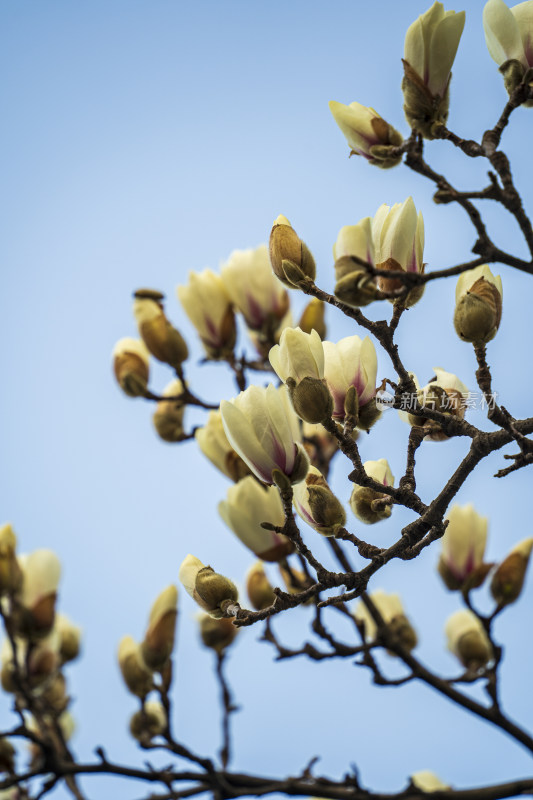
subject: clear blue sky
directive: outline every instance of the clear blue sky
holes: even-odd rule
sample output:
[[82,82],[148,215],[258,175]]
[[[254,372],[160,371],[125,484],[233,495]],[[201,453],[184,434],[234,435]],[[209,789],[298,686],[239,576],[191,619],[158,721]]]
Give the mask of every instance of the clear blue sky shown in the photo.
[[[1,8],[2,180],[0,256],[2,267],[0,372],[3,384],[0,423],[1,519],[13,522],[23,551],[50,546],[65,565],[59,606],[85,629],[84,658],[68,672],[78,726],[74,749],[87,761],[98,743],[116,760],[142,761],[124,731],[135,703],[122,686],[116,663],[116,644],[125,633],[141,636],[152,599],[176,577],[181,560],[189,551],[240,582],[252,559],[221,523],[215,510],[228,485],[191,445],[166,446],[152,433],[149,404],[124,398],[112,380],[109,355],[117,338],[136,333],[131,311],[131,291],[147,284],[168,293],[167,312],[191,342],[190,381],[206,399],[230,398],[235,391],[222,366],[197,367],[201,353],[174,293],[189,269],[216,268],[232,251],[266,242],[273,218],[285,213],[317,257],[320,285],[332,289],[331,247],[340,228],[412,194],[425,219],[428,270],[467,260],[474,237],[460,210],[432,204],[432,186],[402,167],[383,173],[348,155],[348,148],[327,107],[329,99],[371,105],[404,133],[400,60],[406,27],[430,5],[416,0],[371,4],[360,2],[199,2],[119,0],[90,2],[5,0]],[[318,665],[301,660],[275,664],[256,627],[242,633],[231,658],[229,676],[243,711],[235,717],[235,768],[282,776],[302,769],[312,755],[322,756],[316,772],[339,777],[356,762],[364,785],[381,790],[400,790],[410,772],[428,767],[453,784],[464,786],[529,775],[529,759],[516,745],[420,686],[391,690],[370,688],[370,676],[347,661]],[[454,280],[431,284],[424,301],[406,315],[398,335],[407,365],[426,383],[435,365],[456,373],[474,389],[473,349],[458,340],[452,327]],[[219,719],[210,653],[198,650],[192,601],[182,592],[175,688],[176,731],[189,745],[206,754],[218,747]],[[486,50],[481,24],[482,3],[471,1],[454,73],[450,127],[475,138],[497,119],[506,99],[500,75]],[[530,414],[530,280],[502,266],[504,297],[503,327],[488,352],[500,398],[517,416]],[[438,546],[411,563],[392,564],[381,572],[374,586],[401,592],[421,639],[420,655],[449,675],[457,668],[444,649],[443,624],[458,600],[443,590],[435,574]],[[531,534],[529,499],[531,470],[499,482],[490,477],[501,464],[501,455],[486,461],[457,496],[491,518],[488,557],[497,560],[517,541]],[[526,724],[533,711],[529,682],[531,585],[520,602],[503,616],[496,632],[508,641],[503,690],[511,714]],[[403,473],[407,427],[390,412],[362,442],[363,459],[388,458],[397,477]],[[419,488],[424,499],[436,492],[465,451],[464,441],[424,445],[419,460]],[[529,146],[532,111],[520,109],[503,140],[515,158],[517,182],[531,210],[533,203]],[[465,188],[484,185],[485,163],[469,162],[441,141],[427,148],[431,162]],[[515,226],[495,209],[486,209],[498,244],[526,256]],[[283,640],[294,645],[304,638],[309,611],[298,609],[277,625]],[[391,519],[371,531],[377,545],[391,543],[411,515],[396,508]],[[142,787],[85,781],[88,796],[138,797]],[[336,490],[344,500],[350,494],[343,463],[335,466]],[[359,331],[330,314],[331,339]],[[385,354],[379,356],[378,378],[393,376]],[[162,388],[171,375],[155,368],[154,389]],[[7,720],[7,702],[1,698],[0,716]],[[370,308],[373,318],[382,317],[383,307]],[[293,294],[296,310],[304,300]]]

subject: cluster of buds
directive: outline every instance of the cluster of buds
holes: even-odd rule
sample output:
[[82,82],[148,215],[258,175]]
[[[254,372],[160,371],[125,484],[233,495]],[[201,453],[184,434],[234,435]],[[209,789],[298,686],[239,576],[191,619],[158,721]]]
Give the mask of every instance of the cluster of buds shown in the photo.
[[434,138],[437,129],[446,123],[449,109],[449,88],[451,72],[464,26],[466,12],[445,11],[441,2],[435,2],[429,10],[415,20],[406,33],[404,52],[404,76],[402,84],[405,116],[411,128],[429,139]]
[[402,155],[398,151],[398,147],[403,143],[403,137],[373,109],[356,102],[347,105],[331,100],[329,107],[334,119],[344,135],[351,149],[350,155],[359,155],[363,157],[370,163],[381,168],[390,168],[400,163]]
[[[489,0],[484,9],[483,20],[487,47],[491,56],[498,65],[503,76],[506,89],[510,95],[524,81],[528,81],[530,86],[533,78],[533,0],[528,0],[510,8],[501,0]],[[533,100],[527,100],[523,105],[529,107],[533,106]]]
[[7,524],[0,527],[0,600],[9,636],[3,641],[0,652],[1,664],[1,685],[4,690],[15,695],[20,702],[31,709],[31,696],[45,705],[47,721],[52,725],[65,715],[70,699],[68,695],[66,680],[62,670],[65,665],[78,657],[80,649],[81,630],[65,616],[56,612],[57,592],[61,570],[59,561],[52,551],[44,549],[38,550],[26,555],[16,555],[17,541],[11,525]]
[[[461,419],[465,416],[467,406],[466,402],[469,392],[464,383],[455,375],[446,371],[439,367],[434,367],[435,377],[425,386],[417,391],[417,401],[421,408],[426,408]],[[449,438],[445,433],[440,425],[431,420],[415,414],[410,414],[400,411],[400,415],[406,419],[411,426],[422,426],[427,432],[424,439],[434,441],[444,441]],[[416,376],[412,376],[416,387],[418,387]]]
[[438,571],[447,588],[452,591],[460,590],[465,592],[481,585],[491,566],[483,562],[487,537],[488,519],[479,515],[471,503],[463,507],[456,504],[451,509],[447,517],[448,523],[442,541],[442,547],[438,565]]
[[[391,516],[391,510],[392,498],[387,494],[367,486],[356,484],[352,491],[350,499],[350,506],[355,516],[362,522],[366,524],[373,524]],[[375,461],[366,461],[363,466],[367,475],[379,484],[388,487],[394,486],[394,477],[386,459],[380,459]]]
[[210,566],[206,566],[197,558],[189,554],[181,564],[179,572],[179,579],[187,592],[205,612],[215,619],[220,619],[225,616],[228,607],[237,603],[238,597],[238,591],[234,583],[229,579],[215,572]]
[[456,291],[456,304],[454,316],[454,325],[457,333],[463,341],[470,342],[476,345],[484,345],[496,335],[500,324],[502,312],[502,284],[500,276],[494,276],[487,265],[483,265],[462,274],[457,282]]
[[[392,638],[405,649],[411,651],[417,644],[417,635],[405,613],[399,594],[388,594],[382,590],[377,590],[370,595],[370,599],[375,607]],[[379,628],[374,618],[365,604],[361,600],[357,605],[354,614],[356,620],[361,627],[365,640],[370,643],[375,642],[379,637]]]

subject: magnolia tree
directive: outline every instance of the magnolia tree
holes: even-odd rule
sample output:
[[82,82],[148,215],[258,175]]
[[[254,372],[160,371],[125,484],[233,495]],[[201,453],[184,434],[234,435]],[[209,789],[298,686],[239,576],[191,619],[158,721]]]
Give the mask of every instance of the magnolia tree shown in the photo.
[[[458,204],[474,228],[473,258],[451,267],[425,269],[423,214],[410,196],[340,230],[333,248],[335,284],[333,293],[324,292],[312,252],[284,215],[275,218],[268,247],[234,252],[219,271],[190,272],[188,283],[178,287],[178,299],[200,338],[206,371],[225,363],[235,377],[236,396],[203,398],[188,377],[189,344],[167,316],[161,291],[136,289],[133,310],[140,338],[121,338],[113,351],[115,379],[126,396],[155,402],[153,424],[160,439],[184,448],[198,447],[206,458],[205,470],[219,470],[228,480],[227,496],[213,499],[229,538],[236,536],[252,555],[244,591],[237,588],[241,575],[222,575],[208,553],[184,552],[178,579],[199,608],[198,626],[203,644],[213,652],[220,693],[221,748],[211,755],[195,750],[173,723],[173,704],[182,687],[172,678],[179,587],[162,586],[135,638],[127,634],[117,646],[124,689],[132,695],[131,733],[142,751],[139,763],[127,766],[97,746],[95,761],[78,760],[69,742],[74,726],[65,667],[80,654],[80,629],[56,607],[61,563],[47,548],[21,555],[12,525],[0,528],[0,606],[5,628],[1,677],[3,690],[12,697],[13,719],[0,735],[1,798],[42,798],[62,784],[76,799],[93,796],[89,775],[107,775],[137,782],[134,795],[168,800],[211,793],[218,798],[280,794],[353,800],[385,797],[361,781],[353,765],[341,778],[318,776],[313,758],[288,778],[266,764],[259,775],[232,770],[232,714],[237,710],[225,663],[235,644],[257,631],[279,661],[303,659],[315,662],[345,659],[368,673],[377,693],[414,683],[425,684],[449,703],[533,754],[533,732],[508,712],[502,697],[503,647],[497,632],[501,616],[512,615],[521,595],[533,542],[524,525],[514,525],[511,546],[495,537],[492,559],[485,556],[488,524],[481,497],[459,505],[454,499],[480,464],[496,453],[500,458],[493,492],[533,462],[533,418],[521,419],[501,401],[491,373],[490,342],[497,336],[502,314],[502,280],[488,265],[496,264],[533,274],[533,229],[514,181],[510,160],[499,145],[514,110],[533,105],[533,0],[509,9],[502,0],[489,0],[482,13],[486,43],[502,74],[509,98],[494,125],[477,140],[465,139],[447,127],[452,69],[466,18],[437,2],[407,28],[403,63],[404,114],[411,130],[406,139],[375,111],[356,102],[329,104],[352,154],[383,170],[403,165],[432,183],[436,204]],[[426,284],[456,278],[456,304],[449,323],[476,360],[475,374],[456,376],[452,364],[436,367],[430,381],[420,381],[397,343],[412,307],[427,301]],[[418,656],[417,610],[403,608],[407,566],[430,550],[437,553],[438,580],[454,595],[456,609],[443,624],[447,645],[457,664],[449,673]],[[416,753],[405,767],[407,781],[386,797],[501,798],[533,792],[533,778],[507,774],[505,782],[464,787],[417,764]],[[478,159],[488,167],[488,184],[473,190],[460,189],[430,165],[433,140],[445,140],[457,159]],[[465,443],[463,455],[432,497],[417,492],[417,462],[430,449],[435,463],[453,438]],[[526,260],[499,247],[479,208],[478,200],[492,200],[513,217],[530,256]],[[388,451],[372,444],[385,415],[393,416],[404,445],[402,474],[393,475]],[[351,333],[335,342],[326,337],[325,308],[331,315],[344,315]],[[168,367],[170,383],[159,391],[150,378],[151,358]],[[382,591],[379,572],[393,565],[397,591]],[[328,684],[321,675],[312,694],[318,710],[328,697]],[[278,624],[292,615],[300,615],[287,641]],[[297,323],[293,297],[309,297]],[[393,536],[385,547],[379,530],[386,522]],[[195,428],[187,420],[192,407],[203,417]],[[145,759],[163,752],[164,764]],[[476,409],[479,425],[466,419]]]

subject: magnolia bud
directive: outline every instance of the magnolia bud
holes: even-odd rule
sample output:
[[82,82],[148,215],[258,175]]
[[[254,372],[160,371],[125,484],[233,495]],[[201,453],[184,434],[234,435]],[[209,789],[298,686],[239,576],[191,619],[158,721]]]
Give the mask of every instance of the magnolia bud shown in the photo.
[[448,642],[448,647],[467,669],[476,671],[487,664],[493,657],[492,647],[481,622],[469,609],[463,609],[450,616],[446,623],[445,630]]
[[68,706],[70,699],[67,693],[67,687],[65,678],[61,673],[57,673],[50,682],[47,683],[44,690],[41,695],[44,702],[57,713],[62,713]]
[[289,288],[296,288],[299,282],[304,281],[309,277],[313,282],[316,274],[316,267],[314,259],[304,242],[299,238],[286,217],[280,214],[275,221],[270,236],[269,250],[272,268],[277,277]]
[[55,616],[55,606],[61,569],[60,563],[56,555],[51,550],[41,549],[30,554],[19,557],[19,564],[23,573],[23,582],[21,596],[22,613],[20,619],[20,632],[26,636],[33,637],[46,636],[53,627]]
[[[388,594],[382,590],[377,590],[369,596],[387,627],[394,638],[401,646],[410,651],[416,646],[418,641],[416,633],[404,612],[400,596],[396,594]],[[359,623],[364,625],[364,635],[366,640],[371,642],[376,640],[378,633],[378,627],[369,611],[361,600],[356,607],[354,616]],[[389,651],[391,655],[395,654]]]
[[287,384],[292,404],[297,415],[303,420],[311,424],[316,424],[324,421],[330,419],[333,411],[333,401],[327,385],[323,379],[308,377],[304,377],[298,384],[291,378],[287,379]]
[[316,330],[321,339],[325,339],[327,333],[325,321],[325,303],[317,298],[312,298],[305,308],[299,321],[298,326],[303,332],[310,334],[312,330]]
[[[372,488],[355,484],[349,501],[353,512],[358,519],[367,524],[373,524],[391,516],[391,506],[392,500],[389,495],[379,492]],[[385,486],[394,486],[394,479],[386,458],[375,461],[368,461],[363,465],[367,475]],[[382,502],[387,500],[391,502]]]
[[133,397],[144,396],[147,389],[149,377],[149,352],[143,341],[126,337],[118,341],[113,351],[113,368],[117,382],[126,395]]
[[198,604],[204,610],[217,619],[224,617],[227,606],[237,602],[238,598],[237,588],[231,580],[217,573],[209,566],[204,566],[200,560],[189,554],[182,563],[179,573],[179,577],[187,592]]
[[148,742],[156,736],[164,734],[167,728],[167,717],[166,712],[162,704],[158,701],[147,701],[141,710],[132,715],[129,725],[131,735],[137,740],[141,742],[147,741]]
[[325,479],[318,469],[311,466],[305,480],[295,486],[293,490],[293,499],[296,510],[300,517],[318,532],[326,536],[334,536],[346,522],[346,515],[343,506],[330,489]]
[[370,274],[366,268],[349,255],[344,255],[335,262],[335,270],[337,277],[337,282],[334,289],[335,296],[342,302],[352,307],[358,307],[365,306],[380,297],[380,292],[377,285],[376,277]]
[[15,758],[15,749],[9,740],[5,737],[0,737],[0,773],[14,773],[15,763],[14,756]]
[[124,681],[130,692],[143,700],[153,687],[153,680],[152,673],[145,664],[141,654],[140,646],[135,642],[131,636],[125,636],[121,641],[119,646],[118,657],[119,664]]
[[[303,571],[292,568],[288,569],[287,567],[280,565],[280,573],[288,593],[293,594],[297,594],[311,587],[315,583],[311,577],[306,575]],[[314,603],[315,598],[313,596],[303,604],[308,605]]]
[[266,575],[261,561],[256,561],[248,571],[246,578],[246,590],[252,606],[257,611],[262,610],[271,606],[275,599],[273,589]]
[[75,659],[79,656],[80,651],[81,633],[81,629],[75,625],[63,614],[58,614],[56,618],[54,630],[58,632],[59,636],[59,653],[62,665]]
[[[161,439],[167,442],[175,442],[180,441],[183,437],[183,418],[185,409],[185,405],[180,401],[172,400],[161,400],[157,405],[153,417],[153,422],[157,433]],[[179,397],[184,391],[183,383],[179,380],[175,379],[169,383],[163,392],[163,397]]]
[[498,567],[495,572],[492,579],[490,588],[492,596],[499,605],[506,605],[515,602],[518,598],[522,590],[526,572],[533,545],[533,538],[527,538],[515,546],[504,560]]
[[135,292],[134,311],[140,334],[147,348],[156,359],[171,366],[175,369],[179,369],[188,356],[188,346],[178,330],[174,328],[165,315],[162,304],[163,294],[150,290],[142,289]]
[[486,517],[482,517],[476,512],[471,503],[463,507],[456,504],[451,509],[447,518],[448,523],[442,541],[442,547],[438,565],[438,571],[447,588],[452,591],[459,590],[467,591],[481,585],[491,566],[483,563],[487,535],[488,521]]
[[200,634],[204,646],[220,654],[228,647],[232,644],[239,630],[233,623],[231,619],[226,618],[216,619],[207,614],[201,616],[199,620]]
[[174,585],[170,585],[158,596],[151,609],[149,619],[149,625],[141,646],[141,651],[144,662],[152,670],[160,671],[170,657],[174,646],[175,630],[177,614],[177,602],[178,596],[177,589]]
[[4,593],[15,593],[21,588],[23,576],[15,555],[16,551],[16,537],[11,525],[7,523],[0,527],[0,595]]
[[461,274],[456,289],[456,305],[454,317],[454,324],[456,332],[465,341],[480,345],[485,344],[495,336],[500,323],[502,311],[502,285],[500,276],[493,276],[487,264]]

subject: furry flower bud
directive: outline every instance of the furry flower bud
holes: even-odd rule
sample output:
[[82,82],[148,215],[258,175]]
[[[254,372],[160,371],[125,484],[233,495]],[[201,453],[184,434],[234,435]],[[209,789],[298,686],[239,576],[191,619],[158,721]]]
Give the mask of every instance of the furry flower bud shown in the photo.
[[451,615],[446,622],[445,631],[449,649],[461,662],[467,669],[476,671],[487,664],[493,657],[492,647],[480,620],[469,609],[462,609]]
[[[391,516],[391,503],[382,501],[390,500],[390,496],[365,486],[355,484],[350,499],[350,506],[354,514],[358,519],[366,524],[373,524]],[[394,479],[387,460],[382,459],[375,461],[366,461],[363,466],[368,476],[384,486],[394,486]]]
[[221,277],[211,270],[207,269],[199,273],[189,271],[189,284],[177,287],[178,298],[187,315],[199,334],[201,340],[208,357],[214,359],[225,358],[232,354],[236,339],[236,324],[230,296]]
[[150,669],[159,671],[163,668],[170,657],[174,646],[175,630],[177,615],[177,606],[178,594],[177,589],[174,585],[170,585],[157,597],[150,611],[148,628],[141,646],[141,651],[144,662]]
[[[408,197],[403,203],[398,203],[390,207],[383,203],[374,216],[372,227],[374,242],[376,267],[385,271],[423,274],[425,266],[423,262],[424,236],[424,224],[421,211],[417,213],[412,197]],[[419,301],[423,294],[425,286],[421,284],[414,287],[406,294],[396,299],[389,298],[391,302],[396,302],[407,308],[411,307]],[[379,288],[384,292],[393,292],[401,290],[405,285],[401,278],[391,278],[380,276],[378,280]]]
[[434,138],[437,127],[444,125],[448,117],[449,101],[449,87],[452,67],[464,26],[465,12],[444,11],[443,3],[435,2],[432,7],[417,19],[409,28],[406,35],[404,53],[404,77],[402,83],[404,98],[404,112],[409,125],[428,139]]
[[247,572],[246,581],[246,588],[249,599],[252,606],[255,610],[262,610],[272,605],[275,599],[273,589],[266,575],[262,561],[256,561]]
[[515,602],[521,593],[523,586],[526,572],[533,546],[533,538],[527,538],[516,545],[496,570],[493,576],[490,588],[492,596],[499,605],[506,605]]
[[488,519],[479,515],[471,503],[463,507],[455,504],[448,514],[448,525],[443,536],[441,553],[438,564],[438,571],[447,588],[451,591],[475,588],[480,585],[486,576],[488,565],[483,564],[487,535]]
[[300,517],[319,533],[326,536],[334,536],[346,522],[346,514],[343,506],[331,490],[321,472],[316,468],[311,466],[305,480],[295,486],[293,492],[293,500],[296,510]]
[[77,626],[64,614],[57,614],[55,619],[54,630],[59,634],[59,653],[62,665],[74,660],[79,656],[81,645],[81,628]]
[[[416,633],[405,614],[399,594],[388,594],[382,590],[377,590],[369,596],[390,632],[404,648],[410,651],[416,646],[418,641]],[[365,640],[371,642],[376,640],[378,633],[378,627],[366,606],[360,601],[357,605],[354,615],[356,620],[364,626],[364,632]]]
[[126,337],[118,341],[113,351],[113,368],[117,382],[126,395],[133,397],[143,396],[147,389],[149,377],[149,352],[143,341]]
[[183,561],[179,571],[179,578],[187,592],[198,604],[201,608],[216,619],[222,618],[228,605],[236,602],[238,598],[238,592],[233,582],[227,578],[217,573],[209,566],[204,566],[200,560],[189,554]]
[[299,282],[304,281],[308,278],[314,281],[316,274],[316,266],[313,256],[303,241],[299,238],[286,217],[279,215],[275,221],[270,236],[269,248],[271,265],[275,274],[281,281],[285,285],[292,289],[297,288]]
[[325,303],[317,298],[313,298],[306,306],[301,316],[298,327],[304,332],[309,334],[314,330],[317,332],[321,340],[325,339],[327,331],[325,321]]
[[220,654],[231,645],[240,629],[234,625],[232,620],[227,618],[215,619],[208,614],[200,615],[199,622],[200,634],[203,645],[219,654]]
[[147,701],[141,710],[132,715],[129,725],[130,733],[137,741],[141,742],[150,741],[157,736],[162,734],[166,731],[168,722],[166,712],[162,704],[158,701]]
[[[156,409],[153,415],[153,422],[156,432],[163,441],[170,442],[175,442],[180,441],[183,437],[183,420],[185,409],[185,404],[179,400],[162,400],[157,403]],[[175,379],[166,386],[163,392],[163,397],[180,397],[184,391],[184,386],[181,380]]]
[[485,344],[495,336],[500,324],[502,311],[502,285],[500,276],[493,276],[488,265],[483,265],[462,274],[459,278],[456,289],[456,304],[454,316],[454,324],[456,332],[462,340],[480,345]]
[[[510,8],[501,0],[489,0],[485,6],[483,13],[483,22],[487,47],[491,56],[499,66],[504,78],[505,87],[510,95],[522,81],[527,71],[533,67],[533,50],[531,44],[533,37],[533,0],[528,0]],[[522,105],[533,107],[533,101],[529,100]]]
[[403,143],[402,135],[385,121],[374,109],[364,106],[357,102],[347,105],[334,101],[330,101],[329,108],[337,124],[346,138],[353,154],[362,156],[372,164],[381,168],[390,168],[400,163],[402,156],[393,150]]
[[178,330],[174,328],[165,315],[162,303],[163,295],[152,290],[141,289],[136,291],[134,295],[134,314],[142,340],[151,354],[158,360],[171,366],[177,370],[188,357],[188,351],[187,344]]
[[118,660],[123,679],[129,691],[143,700],[153,687],[153,679],[152,672],[146,665],[142,657],[140,645],[130,636],[124,636],[120,643],[118,653]]

